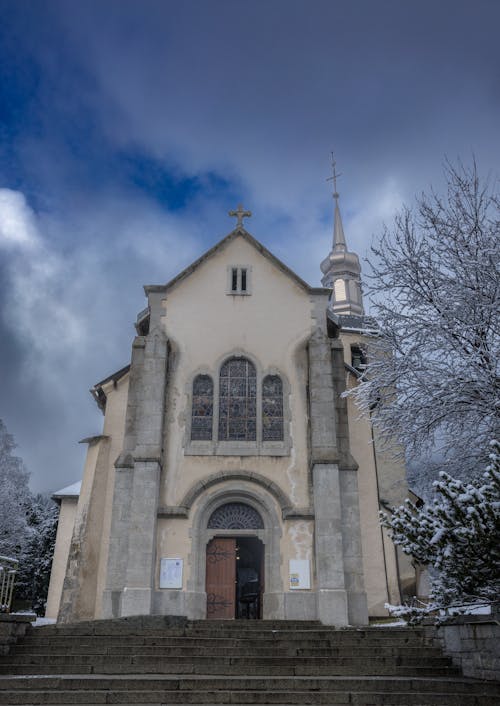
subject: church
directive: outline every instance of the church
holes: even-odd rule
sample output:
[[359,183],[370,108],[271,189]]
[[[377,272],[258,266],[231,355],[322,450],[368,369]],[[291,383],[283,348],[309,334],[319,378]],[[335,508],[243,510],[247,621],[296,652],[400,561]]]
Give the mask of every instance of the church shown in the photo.
[[378,510],[403,502],[408,493],[404,466],[381,450],[369,418],[362,417],[345,390],[357,385],[364,369],[370,335],[376,335],[373,320],[364,315],[358,255],[348,250],[335,189],[332,250],[321,264],[322,288],[309,286],[247,231],[249,212],[240,207],[228,215],[237,218],[234,230],[166,284],[144,286],[148,305],[138,316],[129,365],[95,384],[91,392],[104,417],[102,433],[83,440],[89,446],[82,481],[54,494],[61,507],[46,616],[64,622],[138,615],[181,615],[193,619],[305,619],[338,626],[367,624],[370,617],[387,615],[385,603],[399,603],[406,594],[414,594],[415,571],[409,559],[396,548],[378,522]]

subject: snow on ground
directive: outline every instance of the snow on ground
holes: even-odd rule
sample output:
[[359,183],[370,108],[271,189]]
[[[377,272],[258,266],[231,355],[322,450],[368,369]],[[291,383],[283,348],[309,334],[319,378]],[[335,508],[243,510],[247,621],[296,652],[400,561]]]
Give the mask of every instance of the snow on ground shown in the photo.
[[36,621],[32,624],[36,627],[37,626],[42,626],[56,623],[56,620],[54,619],[47,618],[37,617]]

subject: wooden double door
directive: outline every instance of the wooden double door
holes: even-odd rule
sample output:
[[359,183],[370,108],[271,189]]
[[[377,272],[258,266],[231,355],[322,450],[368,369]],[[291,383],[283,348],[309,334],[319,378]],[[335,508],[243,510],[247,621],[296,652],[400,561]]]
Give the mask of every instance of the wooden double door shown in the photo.
[[[262,613],[262,597],[264,581],[263,569],[264,547],[262,543],[257,537],[216,537],[209,541],[206,551],[206,582],[207,604],[207,619],[261,618]],[[258,595],[248,602],[248,586],[257,587]]]

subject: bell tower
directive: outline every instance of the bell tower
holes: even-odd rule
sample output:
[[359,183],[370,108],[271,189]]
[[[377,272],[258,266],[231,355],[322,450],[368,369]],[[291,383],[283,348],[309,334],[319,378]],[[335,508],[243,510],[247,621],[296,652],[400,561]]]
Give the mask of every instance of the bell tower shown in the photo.
[[335,313],[347,315],[364,315],[360,278],[361,270],[358,256],[354,253],[348,251],[338,202],[339,196],[337,189],[337,178],[342,175],[336,172],[336,163],[332,154],[332,175],[327,181],[333,181],[334,217],[333,239],[332,250],[320,265],[323,274],[322,285],[333,289],[331,307]]

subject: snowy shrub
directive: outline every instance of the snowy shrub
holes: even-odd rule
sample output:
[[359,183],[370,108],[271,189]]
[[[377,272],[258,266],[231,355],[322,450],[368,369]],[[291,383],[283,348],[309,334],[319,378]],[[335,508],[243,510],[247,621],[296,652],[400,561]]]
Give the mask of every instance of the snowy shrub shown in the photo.
[[37,494],[32,499],[28,520],[29,536],[20,559],[20,567],[16,585],[16,597],[28,602],[32,610],[39,615],[44,615],[47,597],[58,522],[59,509],[55,502],[47,495]]
[[12,556],[19,564],[14,590],[14,601],[22,600],[39,614],[43,614],[47,595],[58,517],[58,507],[49,497],[42,495],[33,495],[28,486],[29,475],[21,459],[13,454],[16,445],[12,436],[8,433],[4,423],[0,420],[0,555]]
[[380,513],[382,525],[389,529],[389,533],[395,544],[400,545],[405,553],[412,556],[418,563],[435,568],[435,575],[432,580],[431,601],[430,606],[418,608],[414,606],[388,607],[396,616],[409,618],[412,623],[418,622],[430,612],[438,610],[448,610],[451,606],[498,600],[500,593],[500,443],[491,442],[490,464],[482,478],[465,483],[443,472],[434,484],[434,500],[420,508],[407,499],[405,505],[394,509],[392,515]]

